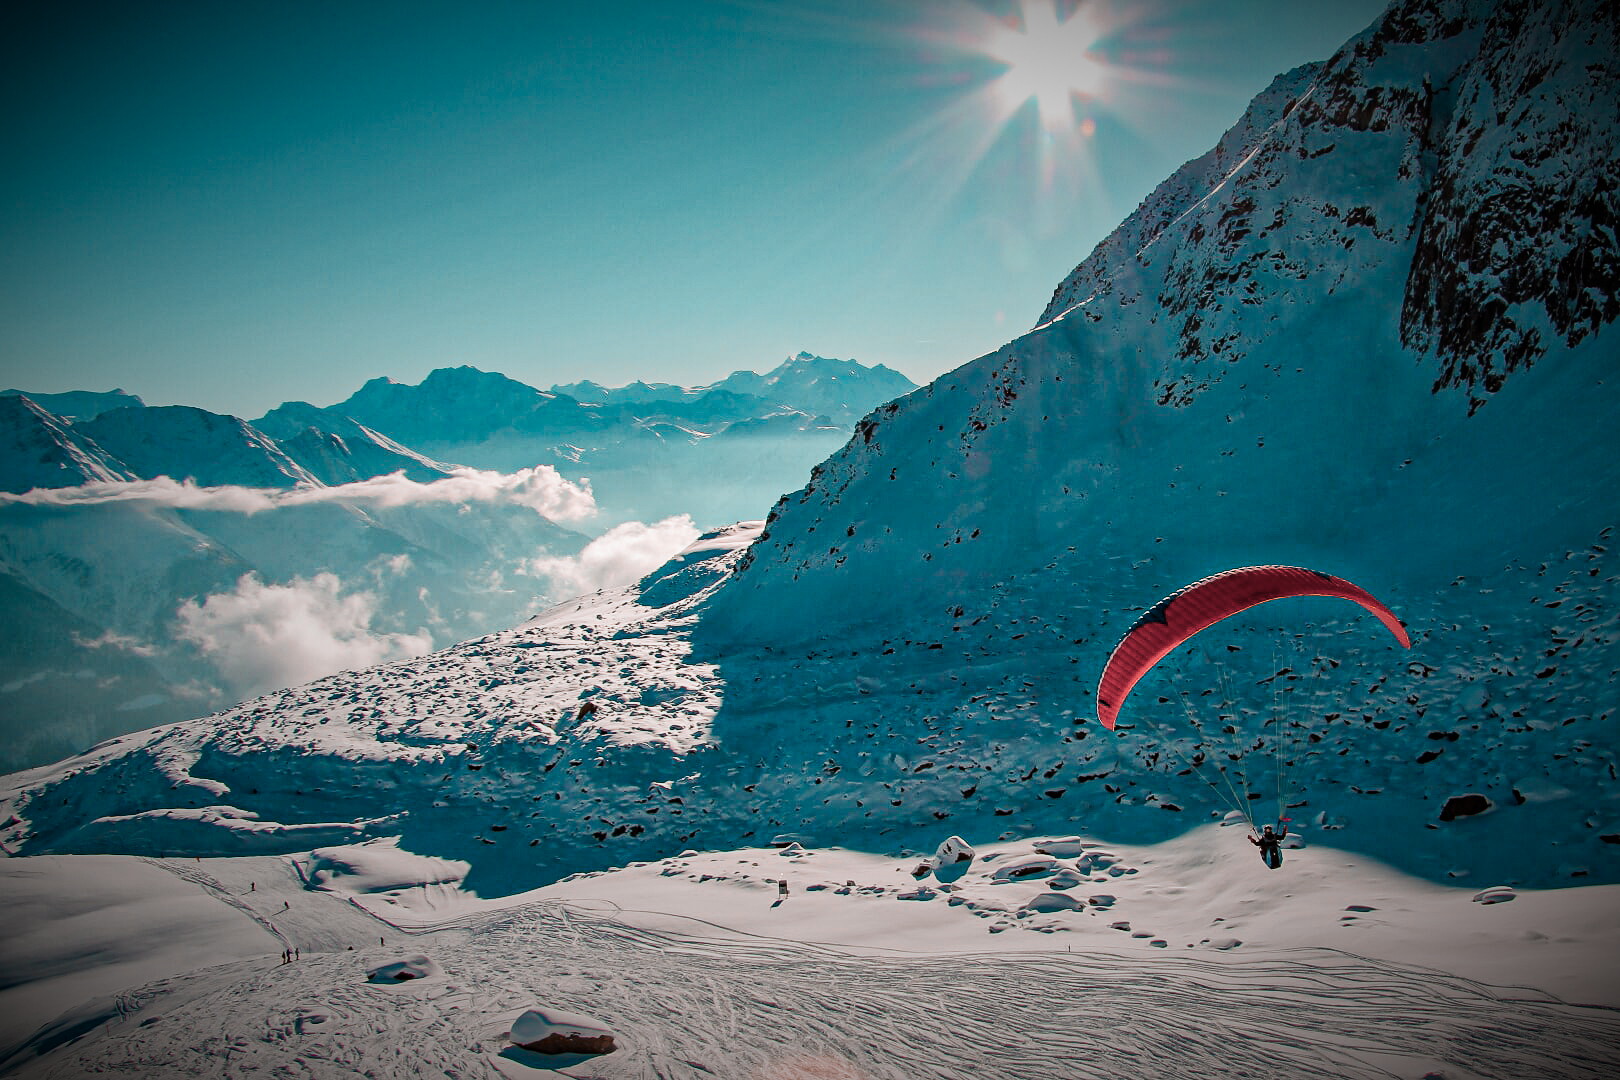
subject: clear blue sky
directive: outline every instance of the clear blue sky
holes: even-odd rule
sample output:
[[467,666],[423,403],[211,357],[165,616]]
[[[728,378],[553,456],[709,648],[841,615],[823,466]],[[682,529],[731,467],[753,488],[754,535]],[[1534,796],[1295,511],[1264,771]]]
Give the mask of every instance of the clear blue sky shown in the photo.
[[121,387],[155,404],[185,403],[253,418],[289,398],[330,405],[378,374],[414,383],[435,367],[470,364],[544,387],[571,380],[709,382],[740,368],[764,370],[800,349],[894,367],[922,383],[1008,341],[1032,325],[1060,279],[1169,172],[1209,148],[1276,73],[1328,54],[1377,16],[1382,0],[1098,0],[1020,5],[1019,0],[802,0],[787,2],[472,3],[34,5],[11,17],[0,50],[5,164],[0,181],[0,385],[41,392]]

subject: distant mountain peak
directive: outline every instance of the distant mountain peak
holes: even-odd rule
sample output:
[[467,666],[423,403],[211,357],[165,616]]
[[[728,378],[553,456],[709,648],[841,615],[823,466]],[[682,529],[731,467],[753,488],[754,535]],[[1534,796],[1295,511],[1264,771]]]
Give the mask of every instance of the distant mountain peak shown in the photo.
[[114,409],[75,426],[143,479],[166,475],[176,479],[192,478],[204,486],[237,485],[256,487],[282,487],[298,484],[318,485],[320,481],[282,449],[275,440],[243,419],[186,405]]
[[119,388],[107,392],[79,391],[51,394],[34,393],[13,389],[0,391],[0,396],[26,396],[43,409],[69,422],[90,419],[99,414],[116,408],[145,406],[141,398]]

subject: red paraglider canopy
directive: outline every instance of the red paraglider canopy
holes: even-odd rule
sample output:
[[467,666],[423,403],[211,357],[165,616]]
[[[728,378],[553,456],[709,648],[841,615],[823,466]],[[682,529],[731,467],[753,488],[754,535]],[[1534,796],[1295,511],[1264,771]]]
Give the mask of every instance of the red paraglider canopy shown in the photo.
[[1158,602],[1134,623],[1110,656],[1098,686],[1097,701],[1099,718],[1105,727],[1113,730],[1121,705],[1138,680],[1160,660],[1184,642],[1212,624],[1261,603],[1292,596],[1328,596],[1352,600],[1377,617],[1405,648],[1412,644],[1404,626],[1388,607],[1353,583],[1331,575],[1299,567],[1283,566],[1256,566],[1225,571],[1188,586]]

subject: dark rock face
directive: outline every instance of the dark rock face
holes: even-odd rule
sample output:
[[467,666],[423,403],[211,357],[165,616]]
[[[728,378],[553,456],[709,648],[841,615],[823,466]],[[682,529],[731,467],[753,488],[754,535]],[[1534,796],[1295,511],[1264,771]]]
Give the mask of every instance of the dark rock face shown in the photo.
[[1089,302],[1111,296],[1128,305],[1138,291],[1151,295],[1171,336],[1163,343],[1164,369],[1155,386],[1159,405],[1187,407],[1260,339],[1286,327],[1252,317],[1280,293],[1349,288],[1383,263],[1405,270],[1399,315],[1400,343],[1437,369],[1432,391],[1461,393],[1473,413],[1514,373],[1538,361],[1555,345],[1575,346],[1620,316],[1620,154],[1613,118],[1620,95],[1620,17],[1602,0],[1475,2],[1467,0],[1407,0],[1327,61],[1280,76],[1213,151],[1177,172],[1059,286],[1039,321],[1044,324],[1081,305],[1089,320],[1101,306]]
[[1492,801],[1484,795],[1475,792],[1449,797],[1440,811],[1439,820],[1449,822],[1459,818],[1481,814],[1493,807]]
[[614,1052],[616,1048],[613,1037],[609,1035],[589,1036],[576,1033],[553,1032],[542,1039],[531,1043],[519,1044],[520,1049],[548,1055],[571,1054],[601,1055]]
[[1620,21],[1609,4],[1531,2],[1498,3],[1483,31],[1478,54],[1447,87],[1425,86],[1425,161],[1435,169],[1424,198],[1401,316],[1402,343],[1432,352],[1441,366],[1433,388],[1462,390],[1474,412],[1513,373],[1542,359],[1555,338],[1572,347],[1620,315],[1620,256],[1615,225],[1620,221],[1620,166],[1612,120],[1620,86],[1613,58],[1620,53]]

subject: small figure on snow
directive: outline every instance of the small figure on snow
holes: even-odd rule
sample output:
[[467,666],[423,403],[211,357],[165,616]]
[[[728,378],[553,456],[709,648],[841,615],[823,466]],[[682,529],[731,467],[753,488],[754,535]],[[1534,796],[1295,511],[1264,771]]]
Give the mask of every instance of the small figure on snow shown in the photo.
[[1281,825],[1281,832],[1275,832],[1272,825],[1267,824],[1261,835],[1257,836],[1251,833],[1247,839],[1258,848],[1263,861],[1270,869],[1277,869],[1282,863],[1281,840],[1288,835],[1286,823]]

